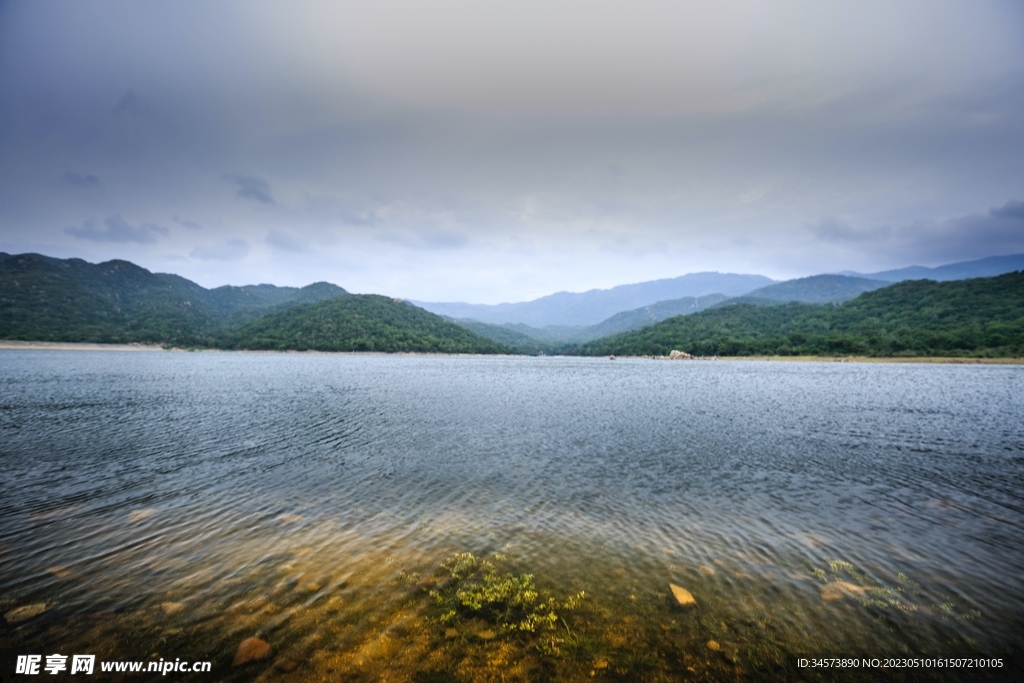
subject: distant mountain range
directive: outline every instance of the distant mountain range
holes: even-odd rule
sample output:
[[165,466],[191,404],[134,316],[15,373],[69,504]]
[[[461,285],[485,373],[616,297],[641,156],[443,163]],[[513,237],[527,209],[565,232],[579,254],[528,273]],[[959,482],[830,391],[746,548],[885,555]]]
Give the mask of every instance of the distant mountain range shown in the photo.
[[458,319],[470,319],[491,324],[521,323],[534,327],[542,327],[550,325],[585,326],[598,324],[616,314],[671,300],[717,294],[728,296],[738,296],[774,282],[765,276],[706,272],[689,274],[674,278],[618,286],[607,290],[596,289],[580,293],[560,292],[527,302],[491,305],[459,303],[412,302],[430,312]]
[[938,281],[945,281],[997,276],[1006,273],[1024,270],[1024,253],[1005,256],[994,256],[972,261],[954,263],[932,268],[916,266],[867,274],[852,272],[844,272],[839,274],[891,282],[896,282],[915,279],[928,279]]
[[617,333],[638,329],[674,316],[690,314],[731,299],[721,294],[712,294],[699,297],[689,297],[659,302],[629,311],[620,312],[595,325],[549,325],[539,328],[520,323],[508,323],[498,325],[467,319],[445,318],[450,321],[491,339],[508,345],[523,352],[553,351],[567,343],[580,343]]
[[818,275],[778,283],[754,290],[745,295],[727,299],[715,305],[719,307],[741,303],[750,303],[758,305],[776,305],[794,301],[819,304],[832,303],[839,303],[855,298],[865,292],[888,286],[893,283],[843,275]]
[[[410,351],[454,353],[590,353],[608,349],[655,349],[648,336],[660,330],[691,330],[676,341],[697,344],[694,330],[715,320],[714,333],[722,343],[749,329],[752,336],[739,346],[709,346],[706,339],[692,348],[767,349],[753,342],[784,329],[797,329],[788,346],[772,336],[777,348],[842,350],[850,344],[820,348],[793,341],[818,324],[825,332],[853,324],[830,310],[856,311],[865,301],[905,307],[897,322],[928,329],[935,326],[912,311],[915,305],[959,321],[962,326],[941,333],[959,335],[960,343],[933,339],[934,348],[978,350],[978,326],[986,321],[947,311],[946,293],[982,317],[993,311],[1002,330],[988,331],[982,341],[988,345],[1009,333],[1011,344],[996,347],[999,354],[1014,347],[1017,321],[998,297],[1024,298],[1017,279],[1004,279],[995,290],[982,288],[983,279],[973,278],[962,289],[900,289],[882,278],[927,276],[946,280],[982,272],[1024,270],[1024,255],[991,258],[933,268],[916,267],[879,273],[870,278],[846,274],[819,275],[782,282],[756,275],[704,273],[575,294],[559,293],[530,302],[485,307],[466,304],[425,304],[439,311],[473,312],[493,320],[509,316],[533,321],[558,320],[557,324],[496,323],[430,312],[410,303],[378,295],[355,295],[324,281],[301,288],[255,285],[206,289],[178,275],[154,273],[124,260],[93,264],[77,259],[64,260],[33,254],[11,255],[0,252],[0,339],[114,343],[145,342],[169,345],[240,349],[276,349]],[[855,317],[861,327],[842,333],[872,340],[871,324],[884,328],[881,317]],[[722,291],[657,300],[629,308],[614,310],[648,298],[718,288]],[[889,290],[924,293],[925,299],[909,303],[914,296],[890,299]],[[863,347],[881,353],[904,347],[889,343],[879,346]],[[592,323],[575,323],[609,312],[604,318]],[[799,321],[782,324],[786,315],[797,315]],[[618,338],[634,340],[621,346]]]
[[600,324],[617,314],[655,305],[669,305],[670,301],[719,294],[729,298],[748,297],[745,302],[766,304],[791,301],[814,303],[838,303],[891,283],[911,279],[930,279],[940,281],[993,276],[1024,269],[1024,254],[1000,256],[930,268],[917,266],[869,274],[847,272],[776,282],[765,276],[707,272],[689,274],[674,278],[624,285],[605,290],[597,289],[579,293],[562,292],[521,303],[485,304],[413,302],[424,309],[452,319],[469,320],[493,324],[523,324],[535,329],[556,326],[564,329],[551,328],[548,335],[528,329],[521,331],[535,338],[553,337],[559,340],[577,339],[583,328]]
[[904,281],[868,292],[834,307],[795,302],[767,307],[742,303],[672,318],[642,329],[593,341],[564,353],[588,355],[668,355],[673,349],[700,356],[775,355],[952,356],[985,357],[1024,356],[1024,272],[1013,272],[994,277],[940,282],[925,280]]

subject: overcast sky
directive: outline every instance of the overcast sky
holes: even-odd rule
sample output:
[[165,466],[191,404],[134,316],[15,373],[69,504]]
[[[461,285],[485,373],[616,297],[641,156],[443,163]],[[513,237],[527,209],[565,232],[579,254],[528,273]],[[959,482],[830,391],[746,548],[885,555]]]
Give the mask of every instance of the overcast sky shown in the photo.
[[930,265],[1024,251],[1024,2],[975,0],[750,2],[623,1],[409,2],[184,1],[66,2],[0,0],[0,250],[102,261],[122,257],[156,271],[179,273],[206,286],[268,282],[285,286],[328,280],[349,289],[423,300],[494,303],[712,270],[792,277],[832,271]]

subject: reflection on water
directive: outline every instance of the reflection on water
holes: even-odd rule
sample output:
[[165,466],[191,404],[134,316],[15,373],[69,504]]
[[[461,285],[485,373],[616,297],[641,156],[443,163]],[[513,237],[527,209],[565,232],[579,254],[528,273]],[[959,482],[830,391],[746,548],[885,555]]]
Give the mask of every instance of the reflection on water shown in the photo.
[[[143,354],[7,351],[0,358],[3,494],[0,505],[0,610],[18,623],[1,625],[4,676],[19,653],[93,653],[100,660],[211,660],[215,670],[193,680],[349,680],[353,681],[789,679],[796,654],[1019,654],[1024,644],[1024,509],[1024,367],[853,364],[691,363],[581,359],[413,357],[274,354]],[[501,601],[447,615],[458,586],[440,563],[465,551],[495,563],[498,578],[532,574],[537,606],[551,596],[558,618],[531,631],[511,630]],[[271,643],[270,657],[232,669],[236,647],[252,635]],[[675,605],[669,584],[685,587],[698,602],[691,610]],[[567,610],[564,601],[582,590],[586,598]]]

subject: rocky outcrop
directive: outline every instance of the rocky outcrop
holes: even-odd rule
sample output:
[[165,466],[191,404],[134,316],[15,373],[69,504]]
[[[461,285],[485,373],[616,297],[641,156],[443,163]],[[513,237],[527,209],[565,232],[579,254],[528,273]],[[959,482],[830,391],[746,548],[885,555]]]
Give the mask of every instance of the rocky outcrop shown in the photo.
[[690,354],[682,351],[676,350],[672,350],[668,357],[671,360],[689,360],[695,358]]

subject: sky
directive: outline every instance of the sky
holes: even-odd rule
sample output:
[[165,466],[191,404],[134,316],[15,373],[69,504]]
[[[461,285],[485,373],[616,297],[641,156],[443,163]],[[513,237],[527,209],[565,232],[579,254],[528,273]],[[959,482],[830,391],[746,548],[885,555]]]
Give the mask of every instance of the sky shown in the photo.
[[1015,0],[718,1],[589,0],[302,2],[180,0],[66,2],[0,0],[0,251],[100,260],[127,259],[154,271],[177,273],[208,287],[262,283],[297,286],[326,279],[354,292],[373,292],[425,301],[505,302],[705,271],[757,273],[778,279],[849,270],[866,272],[1024,252],[1024,5]]

